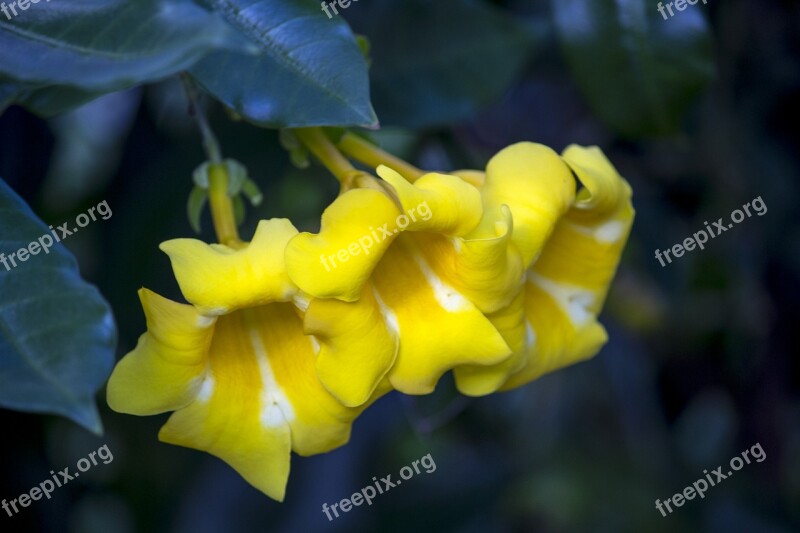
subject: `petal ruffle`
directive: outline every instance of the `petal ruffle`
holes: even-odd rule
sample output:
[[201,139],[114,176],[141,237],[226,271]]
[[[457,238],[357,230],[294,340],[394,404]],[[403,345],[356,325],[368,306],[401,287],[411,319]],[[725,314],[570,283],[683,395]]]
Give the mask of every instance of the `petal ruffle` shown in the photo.
[[285,250],[286,262],[290,277],[303,291],[317,298],[335,298],[349,302],[354,301],[360,296],[364,285],[383,254],[399,231],[395,222],[400,213],[398,208],[389,196],[381,191],[373,189],[353,189],[338,197],[323,213],[320,234],[301,233],[291,240]]
[[512,355],[507,359],[495,365],[488,366],[466,365],[454,368],[454,375],[457,388],[463,394],[470,396],[484,396],[495,392],[501,388],[511,375],[521,370],[526,365],[528,354],[528,346],[532,345],[534,341],[533,331],[526,320],[525,309],[525,293],[521,289],[512,303],[498,312],[486,316],[488,318],[512,350]]
[[449,238],[432,234],[414,234],[413,238],[422,250],[425,258],[437,276],[471,301],[482,313],[493,313],[509,305],[516,295],[520,293],[525,276],[521,256],[511,241],[513,223],[509,208],[503,205],[486,211],[480,225],[464,237]]
[[388,326],[379,304],[375,298],[372,285],[367,283],[360,299],[355,302],[344,302],[333,299],[312,299],[304,316],[304,330],[306,334],[314,335],[321,345],[316,361],[317,374],[324,385],[340,402],[349,407],[360,406],[370,399],[384,377],[394,363],[398,352],[399,339],[395,331]]
[[565,151],[564,157],[581,179],[586,189],[579,194],[576,204],[558,224],[541,255],[528,273],[526,287],[526,314],[535,336],[534,344],[529,349],[528,362],[525,368],[511,377],[503,388],[508,389],[524,384],[546,373],[593,356],[607,340],[607,334],[597,319],[616,270],[634,218],[630,187],[607,160],[599,149],[572,146]]
[[160,247],[170,258],[175,275],[184,297],[207,315],[222,315],[236,309],[278,301],[289,301],[298,290],[288,277],[283,252],[289,240],[298,232],[287,219],[270,219],[259,223],[252,241],[243,248],[235,250],[222,245],[210,245],[195,239],[176,239],[164,242]]
[[148,331],[140,336],[137,347],[118,362],[109,380],[107,390],[107,400],[110,407],[118,412],[140,415],[151,415],[179,409],[190,403],[201,386],[207,366],[207,355],[214,331],[215,319],[201,315],[193,306],[176,303],[146,289],[140,289],[139,296],[147,321]]
[[542,145],[523,141],[503,149],[491,159],[487,166],[485,184],[482,191],[485,206],[498,207],[503,204],[508,205],[512,213],[514,224],[512,239],[522,256],[526,269],[538,255],[552,232],[555,225],[573,201],[575,193],[575,181],[568,167],[554,150]]
[[377,171],[378,175],[391,185],[396,192],[402,206],[407,225],[402,227],[407,231],[427,231],[452,236],[466,235],[479,224],[483,212],[480,192],[473,186],[456,176],[433,173],[426,174],[411,184],[397,172],[385,166],[378,166]]
[[404,234],[399,237],[388,251],[373,275],[373,281],[378,299],[388,315],[387,319],[394,323],[401,340],[396,363],[387,376],[394,389],[407,394],[426,394],[433,391],[438,380],[444,372],[462,364],[491,365],[505,360],[511,353],[505,341],[484,315],[466,298],[436,276],[415,244],[411,234]]

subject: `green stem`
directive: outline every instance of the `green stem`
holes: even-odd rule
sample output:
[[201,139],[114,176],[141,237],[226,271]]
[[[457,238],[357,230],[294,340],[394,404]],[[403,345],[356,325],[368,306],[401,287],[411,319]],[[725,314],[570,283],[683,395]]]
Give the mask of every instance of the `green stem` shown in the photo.
[[384,165],[398,172],[405,178],[412,183],[424,174],[422,170],[391,154],[383,150],[363,139],[349,132],[343,135],[338,144],[339,149],[346,154],[356,160],[372,168],[376,168],[380,165]]
[[220,163],[211,163],[209,170],[209,203],[216,234],[219,242],[233,248],[240,248],[243,244],[239,236],[232,202],[228,192],[228,184],[229,178],[226,165]]
[[340,152],[324,133],[321,128],[315,127],[310,128],[301,128],[293,130],[297,137],[314,155],[341,183],[344,183],[359,171],[353,167],[349,160],[345,157]]
[[218,164],[222,162],[221,150],[217,138],[211,129],[204,112],[199,106],[199,97],[195,85],[186,73],[181,74],[189,104],[189,113],[195,117],[198,126],[202,135],[204,148],[208,158],[212,164]]
[[209,201],[212,218],[218,242],[233,248],[239,248],[244,245],[239,236],[234,211],[232,200],[228,193],[229,176],[227,167],[223,162],[219,143],[211,128],[203,111],[198,105],[199,97],[195,85],[185,72],[181,77],[183,81],[189,103],[189,111],[195,118],[203,139],[204,148],[210,162],[209,171]]

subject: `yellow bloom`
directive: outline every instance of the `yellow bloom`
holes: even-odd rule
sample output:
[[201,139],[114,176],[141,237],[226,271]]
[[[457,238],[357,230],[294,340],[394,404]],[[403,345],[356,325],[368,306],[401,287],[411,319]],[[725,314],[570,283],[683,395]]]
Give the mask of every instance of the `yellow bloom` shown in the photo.
[[[288,274],[301,290],[326,303],[311,303],[304,331],[322,338],[317,367],[322,383],[344,404],[354,406],[365,402],[384,375],[395,389],[408,394],[431,393],[442,374],[454,368],[457,386],[466,395],[481,395],[518,386],[545,373],[594,355],[607,338],[597,319],[633,220],[630,189],[597,148],[570,147],[561,156],[545,146],[520,142],[501,151],[488,164],[486,172],[464,171],[449,175],[428,173],[412,184],[386,166],[376,170],[389,186],[344,192],[323,214],[320,234],[299,234],[288,243],[286,253]],[[338,317],[338,331],[360,324],[365,337],[349,336],[349,346],[358,341],[360,348],[346,353],[346,346],[329,343],[324,338]],[[427,208],[426,218],[410,216],[422,205]],[[584,186],[578,193],[573,171]]]
[[[390,168],[380,167],[378,172],[388,184],[392,195],[376,188],[350,190],[342,195],[323,213],[320,234],[298,234],[287,244],[286,259],[289,276],[303,291],[320,300],[312,300],[305,318],[305,331],[320,339],[321,349],[316,363],[322,383],[346,406],[362,405],[385,376],[394,389],[409,394],[425,394],[432,391],[442,374],[460,365],[494,365],[510,357],[511,349],[478,305],[506,303],[506,296],[493,289],[496,279],[485,279],[485,255],[505,254],[495,242],[506,240],[509,229],[508,211],[498,210],[498,223],[479,226],[484,213],[479,189],[455,176],[431,173],[410,184]],[[461,265],[479,277],[486,295],[471,285],[473,300],[468,297],[469,291],[458,291],[459,278],[445,279],[437,269],[438,258],[450,253],[455,242],[465,242]],[[511,256],[501,277],[506,284],[515,284],[522,272],[520,263]],[[330,333],[361,324],[361,333],[351,333],[348,346],[328,341]]]
[[[170,256],[178,283],[190,305],[175,303],[145,289],[139,291],[149,330],[142,335],[136,348],[119,362],[108,384],[108,404],[116,411],[140,415],[175,411],[158,435],[162,441],[209,452],[231,465],[250,483],[274,499],[283,500],[292,450],[301,455],[322,453],[348,442],[352,422],[368,403],[356,408],[343,406],[319,383],[315,368],[318,347],[312,337],[303,334],[303,299],[286,274],[283,252],[287,242],[298,232],[287,220],[261,221],[251,244],[236,250],[220,245],[209,245],[189,238],[163,242],[162,249]],[[368,400],[373,400],[389,389],[375,385]],[[332,342],[337,342],[337,332],[331,331]]]
[[[464,367],[455,369],[457,386],[463,394],[480,395],[521,386],[546,373],[590,357],[598,352],[607,339],[606,331],[597,319],[614,275],[634,218],[630,188],[597,147],[587,148],[574,145],[565,150],[559,161],[552,153],[528,143],[520,143],[502,151],[488,164],[483,191],[486,206],[508,205],[514,221],[513,244],[523,258],[526,270],[521,290],[510,305],[487,315],[515,352],[506,362],[492,367]],[[584,186],[575,197],[572,177],[567,186],[560,181],[570,169]]]
[[598,318],[634,218],[630,188],[598,148],[570,147],[560,155],[543,145],[519,142],[494,155],[484,172],[427,173],[412,183],[387,166],[377,167],[378,178],[363,178],[360,188],[345,191],[323,212],[319,234],[299,233],[287,219],[262,220],[251,243],[238,248],[186,239],[167,241],[160,247],[169,255],[180,289],[189,304],[178,304],[144,289],[139,293],[149,327],[134,350],[119,362],[108,384],[108,403],[116,411],[144,415],[175,411],[159,434],[162,441],[210,452],[230,464],[250,483],[275,499],[282,500],[288,478],[291,450],[303,456],[325,452],[347,442],[353,420],[369,405],[392,388],[407,394],[430,394],[443,374],[453,369],[458,389],[472,397],[517,387],[551,371],[595,355],[608,338]]

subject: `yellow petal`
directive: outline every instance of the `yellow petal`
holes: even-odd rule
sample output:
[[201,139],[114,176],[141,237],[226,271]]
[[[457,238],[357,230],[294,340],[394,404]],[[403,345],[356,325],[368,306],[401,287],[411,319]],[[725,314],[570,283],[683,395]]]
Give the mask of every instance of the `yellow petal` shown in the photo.
[[[290,449],[302,455],[322,453],[348,442],[352,421],[364,408],[353,409],[343,406],[323,387],[316,375],[314,345],[312,338],[303,334],[301,320],[291,304],[275,303],[237,311],[218,319],[210,356],[211,369],[194,403],[173,414],[161,431],[160,438],[166,442],[207,451],[221,458],[237,470],[250,483],[275,499],[282,499],[289,470]],[[386,391],[382,388],[375,396]]]
[[457,176],[466,182],[471,184],[479,190],[483,190],[482,189],[485,183],[486,176],[485,172],[476,170],[469,169],[465,169],[452,172],[451,174]]
[[560,217],[566,212],[575,195],[575,181],[568,167],[554,151],[545,146],[527,142],[523,142],[508,147],[496,154],[487,165],[486,182],[482,191],[485,206],[496,207],[505,204],[511,209],[514,225],[512,239],[522,255],[526,269],[538,255]]
[[566,292],[545,283],[546,289],[541,286],[541,280],[526,283],[525,303],[527,319],[534,333],[533,343],[529,347],[525,367],[511,376],[507,383],[503,385],[502,390],[508,390],[527,383],[545,374],[586,359],[594,355],[608,339],[605,329],[585,307],[589,301],[583,302],[574,293]]
[[494,365],[485,366],[469,365],[454,368],[454,374],[457,388],[463,394],[470,396],[484,396],[495,392],[503,386],[511,375],[521,370],[527,362],[528,348],[534,342],[532,329],[527,322],[525,312],[525,294],[521,289],[511,304],[487,317],[502,336],[512,351],[512,355],[506,360]]
[[260,221],[251,243],[237,251],[222,245],[209,245],[196,239],[177,239],[164,242],[160,247],[170,258],[177,281],[185,298],[200,309],[202,313],[212,315],[224,314],[236,309],[276,301],[289,301],[296,292],[296,288],[288,277],[284,259],[284,249],[289,241],[298,232],[286,218]]
[[488,365],[499,363],[511,355],[510,349],[486,317],[465,297],[436,277],[415,245],[411,234],[403,234],[394,243],[373,275],[373,282],[379,302],[384,310],[387,321],[400,337],[400,349],[394,366],[388,375],[393,388],[407,394],[426,394],[432,392],[441,375],[454,367],[467,364]]
[[629,234],[634,217],[630,187],[608,161],[599,149],[572,146],[565,153],[565,158],[573,168],[586,188],[579,196],[576,203],[558,224],[540,257],[528,273],[526,287],[526,312],[536,340],[529,349],[527,366],[512,376],[504,388],[511,388],[527,382],[543,374],[592,356],[600,349],[607,339],[606,332],[597,320]]
[[152,415],[177,409],[187,405],[198,391],[207,367],[207,355],[214,329],[215,319],[200,315],[194,307],[171,301],[143,288],[138,293],[146,316],[148,331],[140,337],[137,347],[118,362],[109,380],[107,391],[107,400],[110,407],[118,412],[140,415]]
[[[310,455],[325,452],[348,442],[352,422],[368,404],[355,409],[344,406],[329,393],[318,379],[316,369],[316,344],[313,338],[303,333],[303,325],[294,308],[288,304],[273,304],[245,311],[244,331],[238,333],[248,338],[259,361],[267,360],[276,384],[285,394],[287,408],[285,413],[292,430],[292,449],[300,455]],[[388,390],[379,387],[373,394],[372,401]]]
[[574,145],[565,151],[565,158],[575,170],[586,188],[582,190],[575,205],[559,223],[556,230],[541,256],[532,269],[537,276],[561,285],[576,292],[586,292],[587,310],[596,315],[601,310],[607,291],[614,276],[633,222],[634,212],[631,202],[631,189],[597,147],[585,148]]
[[304,317],[304,331],[318,339],[321,346],[316,362],[317,373],[324,386],[344,405],[352,407],[362,405],[370,399],[380,383],[395,361],[399,343],[398,337],[386,324],[371,284],[366,284],[360,300],[350,303],[332,299],[312,299]]
[[320,234],[301,233],[291,240],[285,250],[286,261],[289,275],[301,290],[317,298],[336,298],[346,301],[355,301],[360,295],[364,285],[386,249],[399,231],[395,223],[400,212],[390,197],[383,192],[371,189],[353,189],[338,197],[323,213]]
[[512,229],[512,220],[509,208],[505,205],[486,211],[480,225],[465,237],[449,238],[433,234],[412,234],[414,239],[436,275],[473,303],[482,313],[493,313],[509,305],[520,292],[524,278],[524,270],[521,256],[511,241]]
[[623,204],[630,199],[631,191],[629,185],[620,175],[598,147],[584,147],[577,145],[570,145],[562,154],[563,159],[575,173],[585,187],[578,193],[575,204],[576,209],[571,216],[578,216],[582,213],[598,219],[614,212],[620,212],[623,208]]
[[480,192],[475,187],[456,176],[433,173],[426,174],[411,184],[397,172],[385,166],[377,167],[378,174],[395,189],[404,211],[398,225],[408,231],[425,231],[454,236],[465,235],[474,229],[480,222],[483,210]]
[[210,353],[210,370],[196,400],[188,406],[174,413],[160,431],[159,438],[164,442],[205,451],[221,458],[255,487],[274,499],[283,501],[290,466],[291,434],[289,423],[284,413],[287,409],[285,396],[275,384],[268,361],[260,360],[255,353],[251,340],[242,326],[243,311],[219,318]]

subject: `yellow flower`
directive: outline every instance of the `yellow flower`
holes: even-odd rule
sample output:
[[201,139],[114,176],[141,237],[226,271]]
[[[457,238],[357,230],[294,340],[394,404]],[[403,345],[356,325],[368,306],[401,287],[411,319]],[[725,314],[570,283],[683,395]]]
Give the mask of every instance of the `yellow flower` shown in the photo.
[[[274,499],[283,500],[289,472],[291,450],[303,456],[322,453],[348,442],[352,422],[368,403],[356,408],[343,406],[316,379],[315,361],[318,348],[313,338],[303,333],[302,319],[304,300],[286,274],[283,252],[288,241],[298,233],[288,220],[261,221],[252,242],[239,250],[185,238],[162,243],[162,248],[170,257],[178,283],[190,305],[175,303],[143,288],[139,293],[147,320],[148,331],[142,335],[136,348],[119,362],[108,384],[108,404],[116,411],[144,416],[175,410],[158,435],[162,441],[209,452],[231,465],[251,484]],[[371,393],[370,402],[388,390],[376,386]]]
[[262,220],[250,244],[210,245],[189,238],[162,243],[187,304],[173,302],[144,289],[139,293],[149,327],[134,350],[119,362],[108,384],[108,403],[116,411],[144,415],[175,411],[159,434],[162,441],[210,452],[230,464],[250,483],[275,499],[283,500],[292,450],[302,456],[325,452],[347,442],[353,420],[369,405],[392,388],[407,394],[430,394],[444,373],[453,370],[458,390],[473,397],[520,386],[546,373],[595,355],[608,338],[598,316],[634,219],[630,188],[598,148],[570,147],[560,155],[543,145],[519,142],[494,155],[484,172],[469,170],[448,174],[428,173],[411,183],[390,167],[378,166],[378,178],[359,176],[361,188],[346,190],[323,212],[319,234],[299,233],[287,219]]
[[[522,257],[525,270],[524,280],[510,305],[489,314],[489,318],[515,352],[507,361],[493,367],[465,367],[454,369],[457,385],[462,394],[481,395],[522,385],[544,374],[594,356],[608,339],[605,330],[597,320],[618,264],[634,218],[630,188],[597,147],[569,146],[559,159],[553,151],[530,143],[521,143],[500,151],[488,165],[482,190],[486,207],[505,205],[510,209],[514,224],[512,243]],[[583,186],[575,196],[570,170],[575,173]]]
[[[561,156],[543,145],[522,142],[502,150],[489,162],[486,172],[464,171],[449,175],[430,173],[411,183],[386,166],[376,169],[387,185],[346,191],[324,212],[319,234],[302,233],[291,239],[286,250],[288,275],[302,291],[322,300],[313,300],[305,317],[305,331],[320,338],[321,348],[316,365],[325,387],[347,406],[361,405],[385,376],[394,388],[406,394],[429,394],[444,373],[454,368],[457,385],[463,394],[481,395],[518,386],[547,372],[594,355],[606,340],[605,329],[596,321],[633,221],[629,187],[597,148],[570,147]],[[369,323],[369,337],[348,336],[348,344],[359,343],[359,351],[325,341],[326,334]],[[584,187],[576,194],[575,172]]]
[[[480,227],[483,211],[479,189],[455,176],[431,173],[411,184],[386,166],[377,171],[389,185],[387,193],[380,187],[349,190],[336,199],[323,215],[319,234],[301,233],[290,240],[286,249],[287,272],[300,289],[314,297],[305,316],[305,331],[319,339],[321,347],[317,362],[319,376],[326,388],[347,406],[360,405],[369,399],[374,388],[386,377],[393,388],[407,394],[431,393],[442,374],[460,365],[494,365],[510,357],[511,348],[477,305],[477,301],[487,301],[496,306],[505,303],[505,296],[491,293],[495,280],[484,280],[486,296],[473,286],[473,300],[437,272],[435,262],[466,235],[476,235],[473,241],[466,241],[463,266],[474,270],[477,277],[486,275],[481,265],[483,255],[497,253],[495,241],[505,239],[509,228]],[[503,277],[521,277],[521,266],[511,258]],[[346,344],[330,342],[331,332],[352,331]],[[508,213],[500,211],[497,224],[502,226]],[[363,334],[352,328],[360,324]]]

